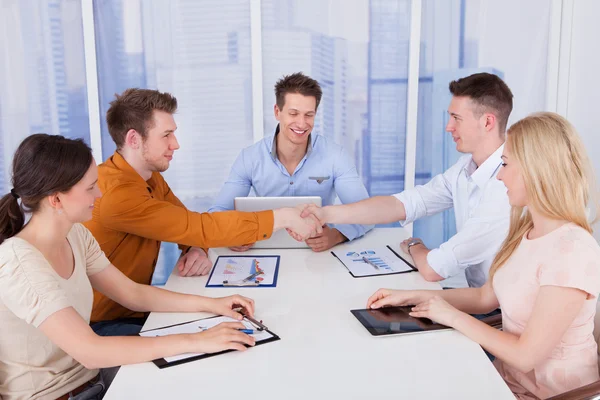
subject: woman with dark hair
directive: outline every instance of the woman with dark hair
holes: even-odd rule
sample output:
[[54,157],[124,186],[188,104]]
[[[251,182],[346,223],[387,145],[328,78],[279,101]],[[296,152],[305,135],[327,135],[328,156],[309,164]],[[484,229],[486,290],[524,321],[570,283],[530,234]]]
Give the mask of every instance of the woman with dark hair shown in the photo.
[[[251,315],[254,310],[253,300],[237,295],[216,299],[180,294],[133,282],[110,263],[89,231],[80,223],[91,218],[94,201],[102,195],[97,186],[97,167],[88,146],[83,141],[36,133],[25,139],[16,151],[13,161],[13,189],[0,200],[0,372],[0,399],[101,399],[111,378],[105,368],[99,373],[98,369],[142,362],[183,353],[210,353],[228,349],[245,350],[245,345],[254,345],[254,338],[239,331],[244,325],[239,322],[225,323],[197,334],[149,338],[145,337],[99,337],[89,327],[93,298],[92,287],[130,309],[138,311],[207,312],[230,316],[238,320],[243,317],[233,309],[242,307]],[[25,225],[25,213],[32,215]]]

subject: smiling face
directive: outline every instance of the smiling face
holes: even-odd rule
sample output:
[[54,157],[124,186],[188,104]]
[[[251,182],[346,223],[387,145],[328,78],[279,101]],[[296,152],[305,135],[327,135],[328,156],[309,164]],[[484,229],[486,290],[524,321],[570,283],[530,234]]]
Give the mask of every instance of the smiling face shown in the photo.
[[316,100],[315,96],[306,96],[296,93],[287,93],[285,96],[285,102],[281,110],[276,104],[274,108],[275,118],[279,121],[280,127],[280,132],[285,140],[296,145],[306,145],[310,134],[313,128],[317,109]]

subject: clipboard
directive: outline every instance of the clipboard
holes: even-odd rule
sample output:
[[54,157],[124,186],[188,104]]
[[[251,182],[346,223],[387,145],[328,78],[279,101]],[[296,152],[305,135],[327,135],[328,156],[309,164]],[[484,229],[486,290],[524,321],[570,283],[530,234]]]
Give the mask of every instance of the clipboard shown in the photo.
[[205,287],[209,288],[230,287],[276,287],[277,283],[280,260],[280,255],[224,255],[218,257],[211,271]]
[[[205,325],[215,326],[219,323],[224,322],[240,322],[228,317],[222,316],[216,316],[205,318],[148,330],[140,332],[139,335],[146,337],[166,336],[170,334],[185,333],[197,333],[202,332]],[[156,359],[152,361],[158,368],[162,369],[223,354],[235,351],[237,350],[229,349],[214,353],[190,353],[174,356]],[[265,335],[264,339],[256,339],[254,347],[268,343],[281,340],[280,337],[268,329],[265,325],[251,317],[244,315],[242,322],[249,328],[261,332],[256,335]],[[251,346],[245,345],[249,348]]]
[[412,263],[408,261],[394,250],[388,245],[384,247],[358,250],[337,250],[344,254],[336,254],[335,250],[330,253],[341,262],[353,278],[359,278],[406,273],[418,271]]

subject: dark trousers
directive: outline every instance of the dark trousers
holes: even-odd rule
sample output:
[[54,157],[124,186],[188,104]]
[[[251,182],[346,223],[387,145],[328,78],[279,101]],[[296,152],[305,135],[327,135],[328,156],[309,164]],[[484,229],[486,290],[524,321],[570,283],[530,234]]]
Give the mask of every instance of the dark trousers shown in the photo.
[[96,334],[100,336],[130,336],[139,334],[147,318],[148,317],[142,318],[126,318],[96,322],[91,324],[90,325]]

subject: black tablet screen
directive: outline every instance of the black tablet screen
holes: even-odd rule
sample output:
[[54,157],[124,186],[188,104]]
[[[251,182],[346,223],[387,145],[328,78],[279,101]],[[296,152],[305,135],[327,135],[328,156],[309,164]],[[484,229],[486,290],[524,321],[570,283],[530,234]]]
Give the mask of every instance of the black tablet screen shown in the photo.
[[435,323],[427,319],[417,318],[411,317],[409,314],[411,307],[386,307],[378,309],[372,309],[350,310],[353,314],[367,329],[371,334],[376,336],[392,334],[419,332],[446,329],[451,329],[447,326]]

